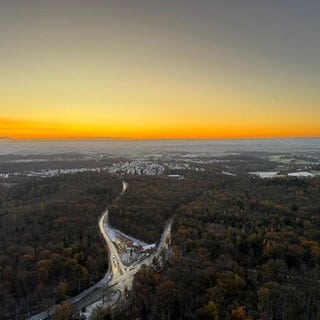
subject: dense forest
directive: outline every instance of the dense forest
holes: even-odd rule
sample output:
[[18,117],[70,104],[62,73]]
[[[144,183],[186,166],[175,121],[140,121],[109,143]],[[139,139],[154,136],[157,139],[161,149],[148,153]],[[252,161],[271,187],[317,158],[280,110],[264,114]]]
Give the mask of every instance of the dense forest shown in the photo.
[[109,218],[111,225],[139,239],[152,243],[158,241],[168,219],[171,218],[178,208],[183,204],[196,199],[203,191],[207,187],[207,182],[202,180],[190,179],[181,180],[171,179],[165,177],[139,176],[128,176],[124,178],[128,183],[128,189],[119,202],[114,202],[110,210]]
[[25,315],[38,311],[78,293],[101,278],[107,268],[105,244],[98,231],[97,219],[107,204],[111,204],[109,218],[112,226],[149,243],[158,241],[167,221],[173,217],[170,253],[162,256],[162,261],[154,261],[154,268],[144,267],[135,276],[132,288],[127,297],[113,312],[112,319],[210,319],[313,320],[320,319],[320,287],[319,282],[320,244],[320,179],[281,178],[265,179],[251,177],[241,171],[235,176],[224,175],[213,167],[207,166],[205,171],[195,172],[184,172],[185,179],[144,176],[128,176],[124,178],[128,183],[128,190],[119,200],[115,201],[121,190],[121,178],[103,173],[86,173],[43,179],[30,178],[15,185],[0,188],[0,301],[1,319],[19,319]]
[[[154,240],[153,235],[162,231],[155,224],[163,226],[163,221],[172,213],[174,217],[171,252],[162,268],[145,268],[136,274],[131,292],[127,302],[120,307],[114,316],[115,319],[269,319],[277,320],[296,319],[320,319],[320,287],[319,282],[320,244],[320,179],[279,178],[263,180],[258,178],[217,176],[213,179],[201,179],[196,186],[190,181],[177,180],[173,181],[149,181],[152,185],[136,179],[130,183],[134,188],[128,191],[127,196],[122,198],[117,209],[127,220],[126,224],[120,226],[146,240]],[[165,209],[161,200],[163,196],[170,198]],[[140,213],[141,217],[135,220],[136,213]],[[182,190],[177,195],[172,190]]]
[[0,301],[1,319],[8,319],[25,318],[27,314],[36,312],[63,300],[67,297],[78,293],[101,278],[107,270],[107,258],[104,241],[99,234],[97,221],[99,216],[105,208],[120,193],[122,185],[119,178],[103,173],[87,173],[83,174],[69,175],[45,179],[33,178],[9,187],[1,187],[0,193]]

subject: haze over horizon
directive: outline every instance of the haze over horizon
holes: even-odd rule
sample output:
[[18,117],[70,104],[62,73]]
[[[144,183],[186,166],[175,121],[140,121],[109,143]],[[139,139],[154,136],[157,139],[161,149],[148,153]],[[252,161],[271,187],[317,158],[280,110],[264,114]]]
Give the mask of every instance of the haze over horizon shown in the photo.
[[259,2],[251,0],[224,2],[218,1],[140,1],[30,0],[26,1],[4,0],[0,2],[0,38],[1,42],[0,61],[1,76],[0,97],[0,136],[11,138],[94,138],[169,139],[300,137],[320,137],[320,78],[320,3],[315,0],[300,1],[296,0]]

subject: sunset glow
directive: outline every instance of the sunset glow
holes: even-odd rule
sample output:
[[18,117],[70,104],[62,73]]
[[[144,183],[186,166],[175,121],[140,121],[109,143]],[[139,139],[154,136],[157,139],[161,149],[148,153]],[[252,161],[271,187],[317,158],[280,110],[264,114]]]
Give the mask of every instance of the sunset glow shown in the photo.
[[320,47],[319,34],[320,22],[318,1],[307,1],[303,4],[273,1],[259,4],[255,1],[236,2],[231,5],[215,1],[131,2],[124,4],[119,1],[11,1],[7,0],[0,3],[0,37],[1,41],[0,64],[1,76],[0,99],[0,137],[16,138],[120,138],[139,139],[285,137],[299,137],[320,136],[320,113],[319,66]]

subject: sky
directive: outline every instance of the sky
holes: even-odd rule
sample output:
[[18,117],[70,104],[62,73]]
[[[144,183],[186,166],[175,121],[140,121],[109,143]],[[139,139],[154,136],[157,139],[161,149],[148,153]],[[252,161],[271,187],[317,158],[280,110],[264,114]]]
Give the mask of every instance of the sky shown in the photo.
[[109,0],[0,0],[0,137],[19,138],[88,138],[105,137],[142,139],[209,138],[314,137],[320,137],[320,1],[298,0],[209,0],[157,0]]

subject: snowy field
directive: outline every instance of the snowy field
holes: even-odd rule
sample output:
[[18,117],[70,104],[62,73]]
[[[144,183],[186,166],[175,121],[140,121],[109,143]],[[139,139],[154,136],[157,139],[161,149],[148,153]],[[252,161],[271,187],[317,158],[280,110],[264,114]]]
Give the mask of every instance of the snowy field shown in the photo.
[[314,177],[314,174],[310,173],[311,172],[302,171],[300,172],[292,172],[287,174],[288,176],[293,177]]
[[119,251],[119,255],[121,260],[124,265],[129,266],[133,264],[140,259],[145,257],[148,252],[156,247],[156,243],[148,244],[131,236],[127,235],[119,230],[111,227],[105,221],[104,226],[106,232],[110,238],[117,246]]
[[258,172],[249,172],[249,174],[259,176],[261,178],[272,178],[277,177],[279,172],[276,171],[270,172],[256,171]]
[[285,175],[280,175],[279,172],[273,171],[275,172],[249,172],[249,174],[259,176],[259,177],[264,179],[265,178],[285,177],[287,176],[290,177],[311,178],[316,176],[318,174],[316,173],[312,173],[305,171],[290,172]]

